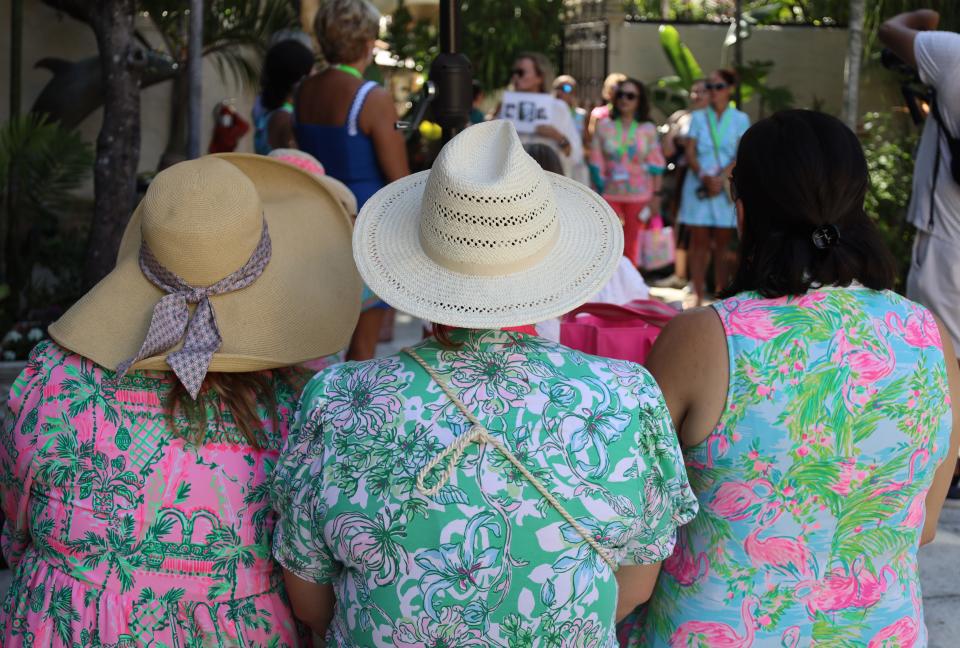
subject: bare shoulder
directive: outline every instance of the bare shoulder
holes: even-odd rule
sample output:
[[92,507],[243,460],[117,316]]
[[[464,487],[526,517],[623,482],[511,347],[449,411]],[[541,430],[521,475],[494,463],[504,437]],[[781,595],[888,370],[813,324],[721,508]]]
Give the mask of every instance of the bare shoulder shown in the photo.
[[671,355],[684,354],[696,354],[708,351],[724,349],[726,345],[723,327],[717,314],[712,307],[703,307],[684,311],[671,320],[657,338],[655,349],[659,346],[670,350]]
[[683,312],[670,321],[657,338],[645,364],[661,386],[670,383],[672,388],[695,389],[704,381],[714,381],[726,368],[726,341],[722,325],[714,309],[706,307]]

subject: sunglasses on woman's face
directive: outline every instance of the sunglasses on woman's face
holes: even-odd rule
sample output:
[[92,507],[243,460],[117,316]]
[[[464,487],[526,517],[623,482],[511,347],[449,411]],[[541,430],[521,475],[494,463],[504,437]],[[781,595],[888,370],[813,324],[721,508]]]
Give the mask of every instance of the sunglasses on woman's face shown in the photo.
[[638,94],[633,92],[623,91],[618,91],[614,97],[618,100],[625,99],[629,101],[633,101],[638,99]]
[[563,92],[569,94],[573,92],[574,89],[572,85],[568,83],[565,83],[561,85],[560,84],[559,89]]
[[705,88],[710,91],[727,89],[728,85],[727,83],[721,83],[709,83],[705,84]]
[[511,76],[514,77],[522,78],[525,76],[526,72],[523,68],[516,68],[512,70],[512,72]]

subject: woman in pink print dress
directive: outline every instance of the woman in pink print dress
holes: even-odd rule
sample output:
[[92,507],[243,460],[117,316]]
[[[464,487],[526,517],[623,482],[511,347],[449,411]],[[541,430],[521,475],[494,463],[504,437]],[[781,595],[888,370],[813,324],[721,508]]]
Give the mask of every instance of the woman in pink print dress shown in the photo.
[[[292,615],[280,572],[269,556],[275,520],[266,488],[287,433],[305,375],[290,366],[345,346],[359,311],[360,282],[350,258],[350,227],[347,215],[323,181],[292,166],[260,156],[229,154],[174,165],[156,177],[127,229],[115,269],[49,329],[54,340],[37,345],[11,391],[0,440],[0,499],[6,519],[2,535],[2,550],[14,571],[0,615],[0,644],[5,648],[272,646],[278,648],[308,645]],[[316,276],[337,277],[338,289],[314,285]],[[197,304],[192,318],[187,303]]]
[[674,556],[666,561],[645,618],[629,629],[630,646],[805,646],[836,641],[852,646],[927,646],[917,562],[918,547],[932,539],[951,476],[959,440],[951,400],[960,383],[951,342],[927,310],[889,291],[894,279],[890,257],[863,208],[868,171],[856,136],[833,117],[806,111],[786,111],[756,124],[740,142],[733,185],[743,244],[740,266],[728,297],[708,309],[696,309],[675,319],[662,333],[647,363],[663,390],[683,444],[688,471],[702,508],[696,519],[681,529]]
[[640,232],[643,226],[639,216],[646,206],[659,213],[660,204],[659,191],[666,162],[660,147],[656,126],[649,120],[649,103],[643,84],[633,79],[627,79],[620,83],[614,95],[614,102],[609,116],[599,120],[592,138],[589,163],[593,184],[615,210],[624,226],[624,254],[636,268],[640,260]]

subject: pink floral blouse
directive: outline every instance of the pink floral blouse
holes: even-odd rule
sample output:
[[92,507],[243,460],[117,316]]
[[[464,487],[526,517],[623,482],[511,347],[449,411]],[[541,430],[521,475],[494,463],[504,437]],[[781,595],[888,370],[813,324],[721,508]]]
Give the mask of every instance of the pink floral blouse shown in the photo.
[[659,142],[656,127],[652,122],[634,123],[634,127],[623,128],[618,121],[609,117],[599,120],[592,142],[588,162],[598,171],[603,183],[601,194],[606,198],[627,202],[649,202],[654,195],[653,177],[663,173],[666,163]]
[[[296,392],[280,371],[269,373],[279,402],[279,427],[275,429],[269,412],[262,408],[264,449],[253,449],[236,429],[229,412],[213,405],[208,407],[209,434],[205,444],[197,447],[173,434],[163,404],[174,380],[170,372],[132,372],[115,384],[112,372],[47,341],[35,348],[25,369],[12,387],[0,443],[0,500],[6,519],[2,535],[2,551],[15,573],[0,615],[0,645],[5,647],[270,646],[278,648],[304,645],[288,605],[279,572],[269,556],[275,517],[269,504],[267,486],[296,403]],[[183,427],[187,422],[178,416],[173,424]]]

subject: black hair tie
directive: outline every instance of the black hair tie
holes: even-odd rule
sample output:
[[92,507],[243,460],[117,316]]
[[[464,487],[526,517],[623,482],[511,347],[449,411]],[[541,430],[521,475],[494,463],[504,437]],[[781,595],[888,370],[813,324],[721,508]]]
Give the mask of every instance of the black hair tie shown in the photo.
[[828,223],[818,227],[812,232],[811,239],[815,247],[821,250],[825,250],[834,246],[840,241],[840,234],[838,228],[833,224]]

